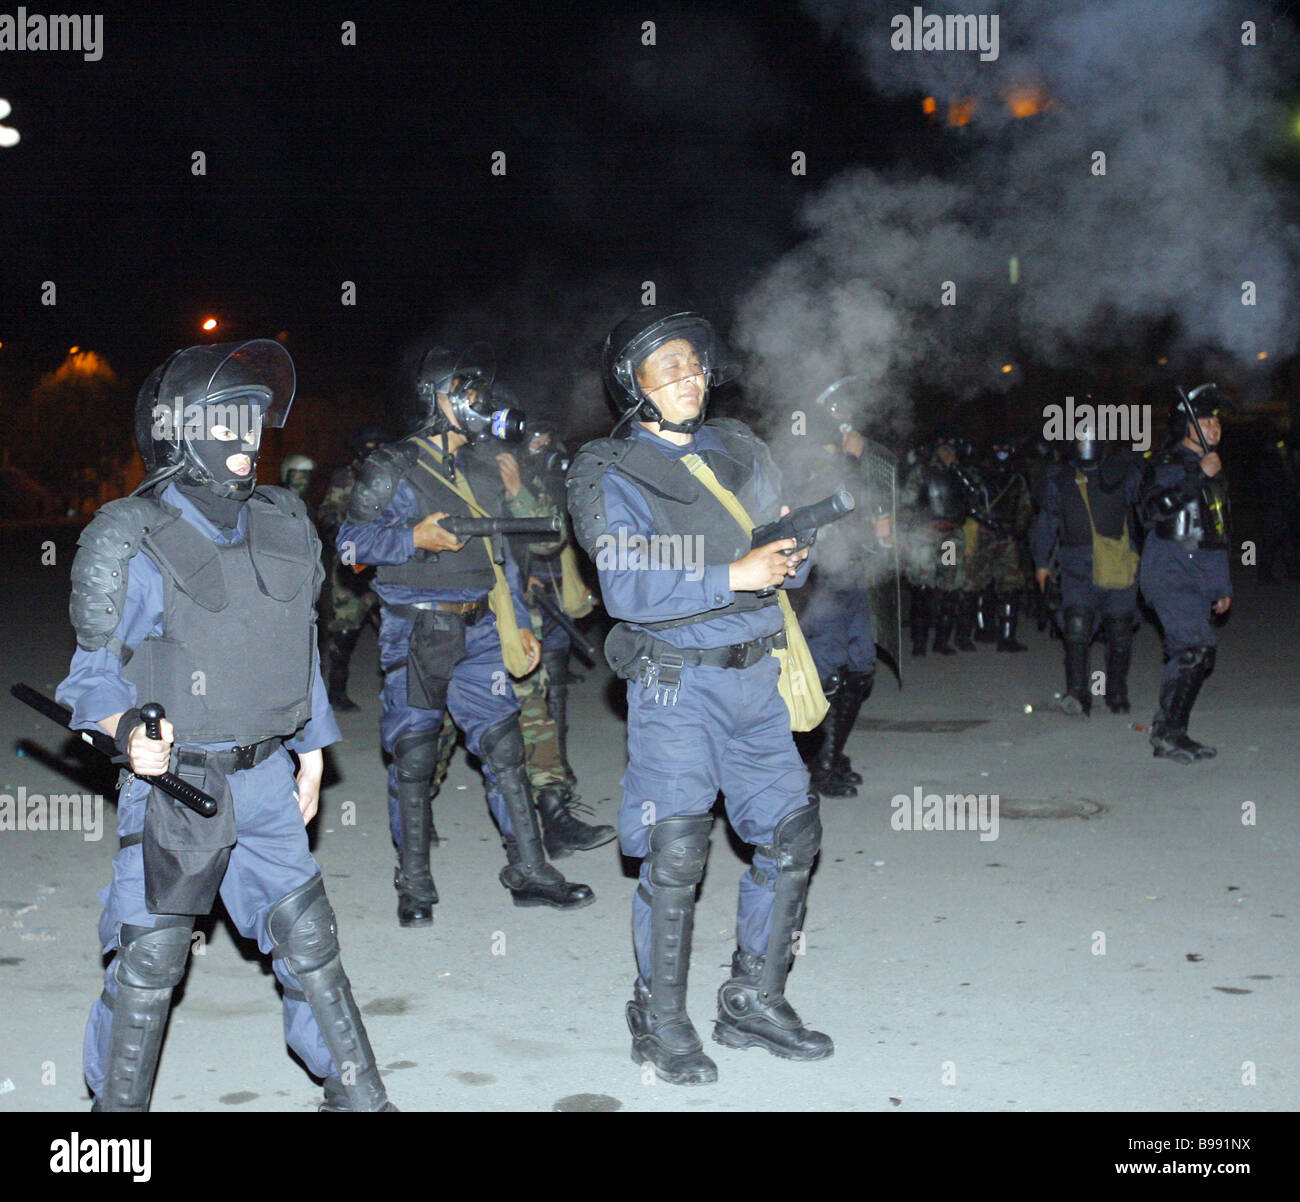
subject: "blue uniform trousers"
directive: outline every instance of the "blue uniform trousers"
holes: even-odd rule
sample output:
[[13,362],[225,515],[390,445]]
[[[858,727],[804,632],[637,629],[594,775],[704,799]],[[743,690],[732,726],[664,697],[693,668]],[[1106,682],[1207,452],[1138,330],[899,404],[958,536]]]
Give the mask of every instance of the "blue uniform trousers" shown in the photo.
[[[445,704],[457,726],[464,732],[469,752],[480,755],[482,733],[519,712],[520,707],[505,667],[495,618],[489,613],[466,630],[466,655],[454,668]],[[426,709],[408,704],[405,667],[413,622],[396,615],[384,607],[379,638],[380,660],[385,679],[382,691],[381,741],[383,749],[391,755],[396,742],[402,735],[425,731],[435,740],[444,718],[444,709]],[[484,761],[482,767],[486,783],[488,804],[504,838],[513,838],[513,828],[490,766]],[[387,773],[390,826],[395,844],[401,845],[400,813],[395,766],[391,762]]]
[[[628,681],[628,766],[622,781],[624,796],[619,819],[621,849],[628,857],[643,858],[639,884],[646,895],[653,893],[648,864],[649,829],[655,822],[678,815],[708,813],[720,789],[725,796],[727,814],[739,838],[756,847],[768,845],[781,818],[808,804],[808,774],[794,746],[787,706],[778,693],[779,664],[771,655],[745,670],[705,666],[684,667],[676,705],[657,704],[642,682]],[[757,850],[753,862],[767,880],[761,886],[748,871],[740,879],[736,939],[741,950],[758,957],[766,953],[773,909],[776,864]],[[649,982],[651,965],[651,909],[640,890],[633,899],[633,939],[642,981]]]
[[[282,749],[252,769],[234,772],[228,776],[235,811],[237,836],[220,889],[221,900],[241,935],[255,940],[264,955],[273,950],[266,926],[266,913],[280,899],[321,871],[309,850],[307,834],[296,799],[293,763],[288,752]],[[114,858],[112,883],[98,895],[104,907],[99,924],[100,944],[105,955],[118,947],[122,923],[153,928],[158,918],[146,909],[142,845],[138,843],[119,850]],[[285,1040],[313,1074],[321,1078],[339,1075],[307,1002],[286,996],[282,1000]],[[112,1013],[99,997],[91,1008],[83,1049],[84,1075],[93,1094],[100,1095],[106,1077]],[[143,831],[149,783],[133,777],[121,792],[118,805],[118,833],[121,838]],[[279,957],[271,962],[276,976],[287,989],[300,993],[300,984]],[[117,995],[111,963],[105,975],[106,992]]]

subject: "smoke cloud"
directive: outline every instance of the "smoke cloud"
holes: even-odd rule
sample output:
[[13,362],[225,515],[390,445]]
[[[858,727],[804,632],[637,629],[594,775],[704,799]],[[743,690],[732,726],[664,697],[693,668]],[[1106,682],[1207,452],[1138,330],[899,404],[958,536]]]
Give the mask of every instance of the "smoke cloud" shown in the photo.
[[[1210,354],[1245,363],[1264,350],[1274,359],[1296,347],[1294,284],[1300,241],[1282,181],[1266,161],[1286,134],[1282,100],[1291,38],[1274,5],[1202,0],[1155,6],[1140,0],[1019,0],[973,7],[945,0],[924,4],[924,14],[998,13],[1001,51],[995,62],[958,50],[907,51],[891,49],[891,17],[912,15],[913,5],[852,0],[804,0],[826,34],[851,43],[873,88],[888,98],[935,97],[935,123],[968,115],[970,123],[942,130],[943,162],[935,169],[857,170],[835,180],[802,210],[803,242],[771,268],[741,302],[734,337],[755,363],[749,378],[771,404],[797,409],[838,376],[861,373],[887,416],[900,418],[920,381],[965,399],[1006,383],[999,365],[1017,357],[1056,367],[1135,353],[1157,330],[1172,361]],[[953,304],[942,304],[945,282],[951,282]]]

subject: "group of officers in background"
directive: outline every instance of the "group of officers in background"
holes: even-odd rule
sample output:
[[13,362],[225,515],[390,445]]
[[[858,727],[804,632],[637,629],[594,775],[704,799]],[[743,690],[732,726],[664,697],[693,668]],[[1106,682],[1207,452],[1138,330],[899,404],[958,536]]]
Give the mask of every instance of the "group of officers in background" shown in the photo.
[[[1140,625],[1139,592],[1159,620],[1167,663],[1149,737],[1156,756],[1187,764],[1214,757],[1216,751],[1187,736],[1188,718],[1204,681],[1214,667],[1217,641],[1214,620],[1231,607],[1229,501],[1218,446],[1222,433],[1220,410],[1232,403],[1215,384],[1208,383],[1182,393],[1169,415],[1165,447],[1147,456],[1098,437],[1095,425],[1081,425],[1067,444],[995,436],[984,458],[950,428],[941,427],[914,457],[902,492],[912,505],[907,573],[911,586],[910,624],[913,656],[974,651],[979,640],[994,642],[999,652],[1025,651],[1016,634],[1022,600],[1027,596],[1064,644],[1065,684],[1056,706],[1065,715],[1089,717],[1095,695],[1116,715],[1131,712],[1128,685],[1134,633]],[[1105,665],[1097,675],[1091,669],[1091,645],[1101,639]]]
[[[85,1073],[98,1109],[147,1109],[173,987],[183,978],[192,926],[220,894],[237,926],[271,956],[282,988],[286,1039],[324,1086],[323,1110],[392,1109],[341,961],[334,914],[303,828],[316,813],[325,747],[340,737],[333,710],[357,709],[347,694],[349,662],[364,624],[378,619],[381,723],[399,924],[428,927],[438,898],[429,853],[438,840],[432,807],[459,733],[479,762],[506,861],[498,877],[514,905],[573,910],[596,900],[589,885],[567,881],[552,860],[613,841],[642,863],[631,912],[637,973],[627,1011],[633,1058],[673,1084],[707,1084],[718,1075],[685,1008],[694,909],[719,791],[736,834],[755,851],[739,883],[735,951],[719,993],[714,1042],[808,1062],[833,1055],[831,1037],[805,1026],[784,992],[801,941],[810,873],[821,842],[820,797],[854,795],[861,781],[844,748],[874,679],[878,644],[900,658],[882,626],[900,623],[898,563],[907,566],[913,656],[970,652],[982,637],[1013,654],[1030,561],[1039,592],[1057,579],[1068,713],[1088,714],[1094,692],[1088,649],[1099,632],[1106,645],[1105,703],[1124,714],[1138,588],[1160,617],[1168,660],[1150,736],[1156,755],[1191,764],[1216,754],[1187,735],[1188,713],[1215,661],[1214,615],[1231,605],[1227,492],[1217,449],[1221,392],[1206,384],[1179,398],[1166,448],[1146,461],[1083,432],[1057,455],[1027,458],[1011,439],[996,438],[982,462],[954,431],[940,428],[906,467],[864,436],[828,388],[800,455],[776,454],[742,421],[707,414],[711,393],[735,368],[709,321],[694,312],[648,307],[613,327],[601,367],[619,422],[569,460],[556,426],[528,421],[482,346],[428,349],[409,366],[403,434],[363,427],[314,516],[304,501],[315,465],[301,454],[283,460],[280,489],[256,484],[262,429],[283,426],[295,393],[295,367],[282,346],[268,339],[179,350],[150,376],[137,399],[136,436],[149,474],[132,496],[105,505],[79,539],[70,611],[79,646],[59,693],[76,728],[97,725],[115,740],[123,770],[117,852],[99,931],[109,965],[87,1029]],[[594,606],[573,546],[591,558],[612,628],[605,657],[628,691],[628,757],[618,829],[584,822],[566,749],[571,622]],[[210,796],[216,816],[197,814],[150,783],[170,770]],[[794,520],[837,487],[853,495],[821,529]],[[665,566],[646,550],[665,538],[699,553]],[[173,402],[185,425],[157,420]]]

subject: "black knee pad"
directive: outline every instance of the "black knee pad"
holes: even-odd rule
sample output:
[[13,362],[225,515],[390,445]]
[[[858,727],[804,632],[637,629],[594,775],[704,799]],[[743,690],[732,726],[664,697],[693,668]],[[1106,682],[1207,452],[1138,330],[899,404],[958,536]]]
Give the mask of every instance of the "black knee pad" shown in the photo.
[[1178,661],[1180,668],[1189,670],[1203,668],[1207,675],[1213,669],[1216,657],[1217,647],[1209,645],[1198,645],[1186,648],[1179,654]]
[[821,679],[820,683],[824,695],[828,700],[838,692],[843,682],[842,669],[838,668]]
[[1095,623],[1095,615],[1092,611],[1079,607],[1069,607],[1064,611],[1063,620],[1064,642],[1087,645],[1091,640]]
[[393,755],[396,775],[399,780],[415,782],[431,780],[437,765],[440,732],[437,728],[425,731],[413,732],[399,737],[394,744]]
[[480,743],[481,758],[495,769],[521,768],[525,761],[525,751],[518,713],[496,724],[483,733]]
[[764,849],[777,864],[780,870],[800,870],[810,868],[820,847],[822,835],[822,829],[818,804],[812,803],[789,813],[777,824],[770,847]]
[[697,885],[702,877],[708,853],[712,814],[684,815],[665,819],[655,823],[650,832],[650,878],[655,887],[692,886]]
[[282,957],[295,975],[317,970],[338,956],[339,950],[335,915],[327,898],[322,878],[318,874],[274,903],[267,914],[267,929],[273,943],[273,956]]
[[115,964],[115,978],[120,985],[144,989],[170,989],[177,985],[183,977],[190,947],[193,919],[167,916],[152,928],[123,924]]

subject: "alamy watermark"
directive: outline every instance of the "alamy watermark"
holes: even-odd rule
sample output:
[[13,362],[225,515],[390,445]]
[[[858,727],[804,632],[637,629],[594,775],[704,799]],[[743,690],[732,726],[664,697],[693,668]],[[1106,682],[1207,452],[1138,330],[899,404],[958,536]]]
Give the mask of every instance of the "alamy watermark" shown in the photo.
[[973,794],[925,794],[921,786],[915,786],[911,794],[897,794],[892,799],[890,825],[896,831],[956,831],[979,830],[979,841],[995,841],[999,831],[999,795]]
[[915,6],[910,16],[900,13],[891,18],[891,48],[896,51],[979,51],[980,61],[995,61],[999,56],[999,16],[995,14],[926,14],[920,6]]
[[0,51],[73,51],[82,53],[85,62],[100,61],[103,51],[103,14],[55,14],[29,13],[25,7],[18,7],[16,15],[0,12]]
[[20,786],[16,795],[5,793],[0,795],[0,831],[80,831],[84,841],[99,841],[103,836],[104,799],[102,795],[82,794],[52,794],[28,793],[25,786]]
[[1144,452],[1150,448],[1152,440],[1152,407],[1148,405],[1095,405],[1087,401],[1076,405],[1074,396],[1066,396],[1064,405],[1052,404],[1044,407],[1043,438],[1049,442],[1065,442],[1088,438],[1109,442],[1131,444],[1135,451]]
[[174,405],[156,404],[152,412],[153,421],[151,432],[155,439],[166,441],[178,441],[182,438],[202,440],[211,438],[213,430],[224,427],[233,433],[237,439],[260,438],[262,411],[258,405],[237,402],[205,404],[193,403],[185,405],[179,396]]
[[704,539],[702,535],[657,534],[649,536],[628,533],[626,528],[620,528],[616,534],[604,533],[596,539],[595,567],[601,571],[656,570],[685,571],[687,580],[696,581],[703,578],[706,566],[704,559]]

